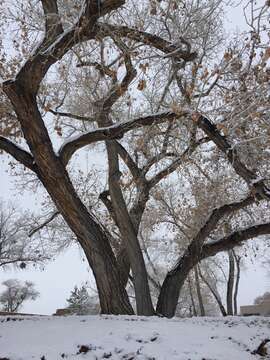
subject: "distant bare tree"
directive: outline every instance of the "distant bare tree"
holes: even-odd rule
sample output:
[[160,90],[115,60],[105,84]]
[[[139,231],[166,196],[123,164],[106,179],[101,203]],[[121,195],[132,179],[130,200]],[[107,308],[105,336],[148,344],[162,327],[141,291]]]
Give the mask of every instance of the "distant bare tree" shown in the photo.
[[7,288],[0,294],[0,303],[2,306],[2,310],[5,311],[14,313],[18,311],[25,301],[30,300],[36,300],[40,293],[34,289],[34,283],[27,281],[23,283],[16,279],[10,279],[3,282],[1,284]]
[[20,209],[15,203],[9,202],[5,202],[0,199],[0,270],[12,266],[23,269],[29,264],[43,266],[49,261],[53,260],[61,251],[69,246],[74,241],[72,234],[66,229],[63,235],[63,225],[59,218],[52,227],[48,226],[40,226],[40,217],[32,212]]
[[32,228],[34,216],[25,211],[21,211],[15,204],[0,201],[0,269],[9,265],[13,265],[21,268],[21,269],[25,268],[28,263],[36,264],[40,264],[50,259],[52,255],[51,252],[53,248],[52,244],[45,241],[42,241],[36,237],[29,238],[29,232]]
[[258,305],[261,304],[266,301],[270,302],[270,292],[265,292],[263,295],[259,296],[254,300],[254,304]]

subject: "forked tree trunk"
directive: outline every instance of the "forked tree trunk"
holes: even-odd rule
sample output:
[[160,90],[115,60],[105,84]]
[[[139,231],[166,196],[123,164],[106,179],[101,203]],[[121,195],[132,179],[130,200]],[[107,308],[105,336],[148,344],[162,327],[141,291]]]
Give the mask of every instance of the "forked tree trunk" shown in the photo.
[[37,106],[35,96],[27,89],[21,87],[18,81],[11,82],[5,83],[4,89],[12,103],[22,127],[23,132],[35,160],[35,165],[37,169],[37,174],[61,214],[77,238],[84,251],[88,261],[93,271],[96,281],[100,300],[101,310],[104,313],[123,314],[132,314],[133,310],[131,306],[126,292],[119,280],[119,275],[116,260],[108,239],[100,227],[91,216],[77,195],[71,182],[64,166],[57,155],[55,154],[46,128],[44,124]]
[[154,315],[154,310],[151,298],[147,273],[143,256],[135,229],[127,209],[119,183],[121,174],[119,171],[118,154],[115,146],[114,141],[106,141],[106,145],[108,157],[109,169],[109,189],[114,212],[118,223],[122,238],[125,242],[132,272],[136,300],[137,312],[138,315],[146,315],[144,316]]

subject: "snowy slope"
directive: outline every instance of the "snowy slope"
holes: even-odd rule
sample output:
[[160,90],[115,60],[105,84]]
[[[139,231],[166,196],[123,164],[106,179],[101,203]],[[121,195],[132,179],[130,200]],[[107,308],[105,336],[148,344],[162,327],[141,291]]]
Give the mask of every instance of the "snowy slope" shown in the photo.
[[118,316],[110,316],[26,317],[15,316],[11,318],[0,317],[0,359],[21,360],[27,360],[86,359],[124,359],[195,360],[253,360],[260,359],[260,356],[251,354],[265,338],[270,338],[270,318],[251,317],[247,318],[236,317],[220,318],[171,319]]

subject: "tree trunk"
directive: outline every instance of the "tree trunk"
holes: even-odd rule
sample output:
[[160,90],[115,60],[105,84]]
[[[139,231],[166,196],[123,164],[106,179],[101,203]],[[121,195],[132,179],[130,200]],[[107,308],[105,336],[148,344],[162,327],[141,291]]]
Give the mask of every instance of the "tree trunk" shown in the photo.
[[198,272],[198,266],[196,266],[194,267],[195,277],[195,281],[197,294],[200,311],[200,315],[202,316],[205,316],[205,310],[203,301],[201,291],[200,282]]
[[121,174],[119,168],[118,154],[115,146],[114,141],[107,141],[106,143],[109,167],[109,189],[114,212],[118,223],[122,238],[125,242],[132,272],[136,300],[137,312],[138,315],[143,315],[148,316],[154,314],[154,309],[152,303],[148,281],[147,273],[143,256],[134,226],[128,212],[119,183]]
[[233,315],[233,296],[234,278],[235,268],[234,257],[232,252],[231,249],[228,253],[229,261],[229,272],[227,286],[227,314],[229,315]]
[[100,301],[101,310],[103,313],[124,314],[132,314],[133,310],[124,287],[120,284],[117,263],[108,239],[100,227],[94,220],[85,207],[77,195],[62,162],[54,152],[47,130],[42,119],[36,103],[36,98],[29,90],[21,87],[17,79],[15,82],[11,81],[5,83],[4,90],[11,101],[21,124],[24,136],[34,157],[37,168],[37,175],[51,197],[57,208],[77,238],[85,253],[87,259],[93,271],[96,280]]
[[120,281],[123,286],[126,287],[128,282],[130,270],[130,263],[128,253],[126,248],[126,244],[122,241],[116,255],[117,263],[119,271]]
[[[64,168],[59,172],[61,179],[56,182],[47,177],[47,173],[41,175],[41,180],[67,223],[76,235],[79,242],[83,249],[90,266],[92,269],[95,277],[100,301],[101,313],[127,314],[132,314],[133,310],[130,304],[124,287],[120,284],[117,263],[108,240],[106,236],[98,224],[92,218],[76,194],[69,180]],[[62,169],[60,163],[58,169]],[[56,176],[56,168],[54,174]]]
[[172,271],[168,272],[162,285],[157,304],[157,313],[169,318],[174,316],[177,305],[180,292],[185,281],[191,269],[197,264],[199,260],[198,251],[198,247],[196,243],[191,243],[188,248],[175,267]]
[[240,278],[241,271],[240,264],[241,260],[240,256],[238,256],[236,255],[234,250],[233,249],[234,260],[235,258],[236,270],[236,277],[234,293],[234,315],[236,315],[238,314],[238,310],[237,301],[238,293]]
[[[130,210],[129,214],[131,219],[136,236],[138,236],[139,229],[141,221],[145,208],[147,202],[149,198],[149,189],[147,184],[143,184],[140,189],[134,204]],[[120,274],[122,284],[126,287],[128,281],[130,270],[130,263],[128,253],[126,247],[126,241],[122,240],[120,247],[117,253],[117,262]],[[119,227],[116,220],[116,225]]]
[[193,316],[197,316],[197,312],[194,300],[192,289],[190,277],[189,275],[187,279],[188,283],[189,291],[192,307],[193,311]]

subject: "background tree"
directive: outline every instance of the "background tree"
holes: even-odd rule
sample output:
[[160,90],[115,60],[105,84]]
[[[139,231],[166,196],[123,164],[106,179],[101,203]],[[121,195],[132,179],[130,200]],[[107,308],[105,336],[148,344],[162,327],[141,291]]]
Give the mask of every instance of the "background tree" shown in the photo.
[[40,293],[34,289],[34,283],[28,281],[22,282],[16,279],[10,279],[3,282],[1,284],[7,288],[0,294],[0,303],[2,306],[2,311],[10,312],[13,313],[18,312],[19,308],[22,306],[25,301],[30,300],[36,300]]
[[269,302],[270,300],[270,292],[265,292],[263,295],[259,296],[254,300],[254,304],[259,305],[265,302]]
[[88,292],[86,286],[83,285],[80,287],[75,286],[73,290],[71,292],[70,296],[67,300],[68,305],[67,309],[69,310],[71,314],[81,315],[98,314],[99,312],[99,307],[97,303],[97,298],[95,297],[91,297]]
[[[241,261],[244,262],[240,255],[236,254],[234,250],[231,250],[225,258],[221,256],[217,257],[214,259],[209,259],[205,265],[204,261],[199,268],[200,277],[203,283],[207,286],[209,290],[216,302],[219,308],[220,312],[223,316],[232,315],[237,315],[238,309],[237,301],[241,270]],[[222,293],[225,293],[224,300],[223,299]]]
[[29,264],[36,265],[43,265],[50,260],[52,260],[60,251],[68,246],[71,241],[67,233],[65,238],[57,232],[56,226],[54,224],[54,230],[47,227],[45,232],[37,231],[39,219],[35,214],[28,211],[22,211],[18,206],[11,202],[7,203],[0,200],[0,269],[6,268],[11,265],[23,269]]

